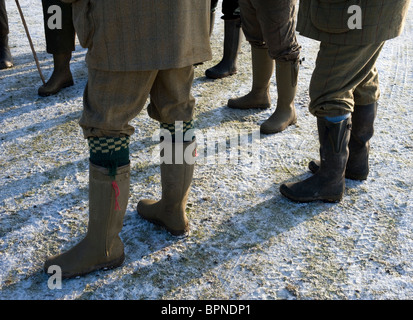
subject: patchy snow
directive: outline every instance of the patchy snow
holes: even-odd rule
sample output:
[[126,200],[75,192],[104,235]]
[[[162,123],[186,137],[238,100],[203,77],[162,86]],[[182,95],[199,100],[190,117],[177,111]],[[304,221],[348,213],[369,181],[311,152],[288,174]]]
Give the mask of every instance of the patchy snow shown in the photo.
[[[231,77],[215,81],[204,78],[204,71],[218,62],[222,55],[223,21],[217,18],[211,43],[214,59],[197,67],[193,93],[197,100],[196,125],[204,139],[199,139],[201,151],[207,149],[207,139],[215,134],[241,133],[247,130],[249,144],[237,146],[227,144],[225,162],[220,164],[215,157],[205,157],[197,165],[188,204],[191,232],[187,237],[177,238],[139,218],[136,213],[136,205],[140,198],[161,196],[159,168],[151,159],[157,144],[152,137],[158,125],[143,112],[132,122],[137,131],[131,138],[131,195],[121,235],[126,247],[126,260],[119,269],[95,272],[84,277],[63,281],[61,289],[50,290],[43,266],[46,257],[75,245],[86,233],[88,216],[88,150],[77,122],[82,110],[82,95],[88,75],[84,60],[85,50],[77,45],[71,65],[76,84],[51,97],[41,98],[36,94],[41,82],[14,1],[6,0],[10,23],[10,43],[15,65],[14,69],[0,71],[0,184],[0,299],[413,299],[413,281],[412,125],[413,75],[412,55],[413,13],[411,7],[403,35],[386,43],[378,62],[382,92],[371,152],[371,174],[366,182],[346,181],[346,195],[339,204],[314,203],[306,204],[292,203],[279,194],[281,182],[296,180],[310,175],[307,166],[308,161],[319,156],[315,118],[308,113],[308,87],[318,47],[317,42],[298,36],[305,61],[301,68],[296,103],[299,122],[278,135],[260,135],[258,141],[252,138],[260,123],[269,117],[274,110],[232,110],[226,107],[227,99],[249,92],[251,82],[249,44],[244,39],[238,61],[239,73]],[[41,4],[36,0],[21,0],[21,4],[46,78],[52,73],[52,58],[45,51]],[[231,151],[250,155],[244,163],[230,162]],[[271,91],[273,106],[277,96],[274,76]]]

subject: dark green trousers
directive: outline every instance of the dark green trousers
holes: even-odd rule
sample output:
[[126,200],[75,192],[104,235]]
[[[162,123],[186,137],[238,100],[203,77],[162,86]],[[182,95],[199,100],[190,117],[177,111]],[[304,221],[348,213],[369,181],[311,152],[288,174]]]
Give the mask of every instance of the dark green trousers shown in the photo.
[[384,42],[367,45],[358,46],[352,45],[338,45],[321,42],[315,68],[311,78],[309,91],[311,102],[310,100],[309,110],[312,114],[318,117],[323,117],[327,116],[332,117],[338,116],[353,112],[355,105],[368,105],[377,102],[380,96],[378,72],[375,64],[383,46]]
[[[75,31],[72,20],[72,8],[71,4],[64,3],[59,0],[42,0],[44,23],[46,42],[46,51],[51,54],[59,54],[64,53],[71,52],[75,50]],[[54,12],[49,13],[48,11],[51,6],[58,6],[61,8],[62,16],[62,29],[50,29],[48,24],[49,19],[53,18]]]
[[301,49],[296,38],[295,29],[296,6],[297,0],[268,0],[264,1],[260,0],[239,0],[239,4],[241,13],[241,25],[247,41],[253,46],[259,48],[268,48],[268,52],[272,59],[282,61],[294,61],[299,58]]
[[0,37],[2,37],[7,36],[9,32],[8,21],[7,13],[6,9],[5,0],[0,0]]
[[[222,5],[222,15],[223,13],[222,19],[225,20],[230,20],[234,19],[239,18],[240,12],[239,7],[238,0],[223,0]],[[218,0],[212,0],[211,3],[211,11],[215,11],[218,3]]]

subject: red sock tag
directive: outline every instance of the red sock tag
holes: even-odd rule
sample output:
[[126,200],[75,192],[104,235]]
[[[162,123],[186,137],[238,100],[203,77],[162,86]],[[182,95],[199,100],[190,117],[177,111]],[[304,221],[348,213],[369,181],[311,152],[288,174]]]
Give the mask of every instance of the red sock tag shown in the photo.
[[120,194],[120,191],[118,186],[115,180],[114,182],[113,180],[112,185],[113,189],[114,187],[115,193],[115,210],[119,211],[120,209],[119,203],[118,202],[118,198]]

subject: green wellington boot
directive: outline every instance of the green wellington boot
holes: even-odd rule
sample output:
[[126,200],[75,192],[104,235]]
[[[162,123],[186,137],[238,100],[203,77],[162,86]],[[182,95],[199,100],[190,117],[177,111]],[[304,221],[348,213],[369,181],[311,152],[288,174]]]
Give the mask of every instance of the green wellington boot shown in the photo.
[[269,55],[267,49],[258,48],[251,46],[252,76],[252,84],[251,91],[247,94],[239,98],[229,99],[228,102],[228,107],[236,109],[249,109],[254,108],[265,109],[271,107],[271,100],[269,92],[271,76],[273,75],[275,62]]
[[[137,208],[138,214],[146,220],[163,227],[173,235],[183,235],[189,231],[189,225],[185,210],[190,187],[193,178],[194,164],[190,164],[185,161],[186,156],[193,154],[195,151],[196,141],[181,143],[172,143],[172,164],[161,163],[161,170],[162,196],[160,201],[150,200],[146,199],[139,201]],[[177,157],[176,150],[178,144],[183,149],[178,152],[178,156],[182,161],[177,161]]]
[[297,91],[297,83],[299,67],[299,58],[295,61],[290,61],[286,62],[278,61],[276,63],[276,80],[278,96],[276,110],[266,121],[261,124],[260,129],[261,133],[268,134],[281,132],[286,129],[289,125],[293,125],[297,122],[297,118],[294,103],[295,96]]
[[110,269],[120,266],[124,260],[124,246],[119,236],[121,230],[123,225],[123,220],[128,202],[130,181],[130,165],[123,166],[118,168],[115,179],[109,175],[108,169],[96,166],[90,163],[89,178],[89,217],[88,230],[85,238],[72,248],[66,252],[61,254],[47,259],[44,266],[45,273],[51,265],[55,265],[60,266],[62,273],[62,278],[70,278],[83,275],[93,271],[106,268]]

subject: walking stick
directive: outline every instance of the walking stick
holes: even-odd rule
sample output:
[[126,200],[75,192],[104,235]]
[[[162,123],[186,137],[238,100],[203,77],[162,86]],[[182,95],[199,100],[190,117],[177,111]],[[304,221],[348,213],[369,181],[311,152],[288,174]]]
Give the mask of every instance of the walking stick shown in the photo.
[[41,70],[40,66],[35,49],[34,48],[29,32],[23,13],[18,0],[15,0],[20,15],[24,26],[27,37],[29,41],[30,45],[36,64],[38,70],[40,75],[41,81],[42,79],[43,84],[46,84],[46,82]]

